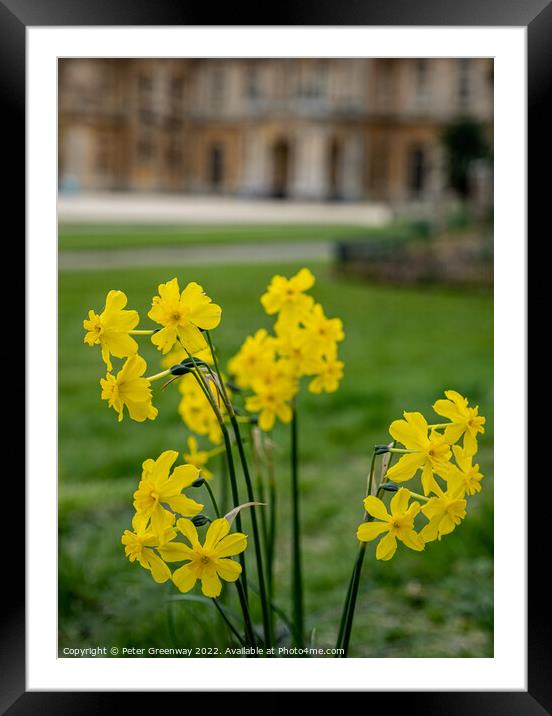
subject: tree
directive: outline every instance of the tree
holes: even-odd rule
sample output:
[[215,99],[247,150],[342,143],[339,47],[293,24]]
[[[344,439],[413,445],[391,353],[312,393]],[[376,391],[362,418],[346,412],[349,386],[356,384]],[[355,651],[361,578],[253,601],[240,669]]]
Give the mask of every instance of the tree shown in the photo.
[[444,128],[442,135],[442,141],[444,145],[446,154],[446,171],[449,185],[464,199],[468,198],[469,190],[469,172],[471,163],[475,160],[482,159],[491,159],[491,147],[485,135],[484,127],[482,123],[474,119],[462,117],[454,120]]

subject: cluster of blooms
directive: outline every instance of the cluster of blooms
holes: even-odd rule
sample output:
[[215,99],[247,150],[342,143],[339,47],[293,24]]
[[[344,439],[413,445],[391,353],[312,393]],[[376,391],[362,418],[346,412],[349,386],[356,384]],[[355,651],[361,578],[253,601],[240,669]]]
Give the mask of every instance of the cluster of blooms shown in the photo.
[[[118,419],[122,422],[125,405],[131,418],[140,422],[157,417],[158,411],[152,404],[151,382],[149,378],[144,377],[147,367],[146,361],[138,354],[138,345],[133,335],[151,335],[151,341],[165,355],[174,352],[197,355],[209,349],[201,330],[215,328],[220,322],[221,310],[205,293],[199,284],[191,281],[181,293],[176,277],[167,283],[158,286],[159,295],[153,297],[148,317],[163,327],[157,330],[135,330],[140,320],[138,311],[125,309],[128,297],[121,291],[110,290],[106,298],[104,310],[99,314],[90,309],[88,318],[83,321],[85,332],[84,342],[91,346],[100,345],[102,357],[107,367],[106,377],[100,380],[102,391],[101,396],[118,414]],[[114,376],[111,356],[126,360],[119,372]]]
[[[205,524],[208,520],[200,514],[204,506],[183,493],[201,478],[210,479],[213,475],[203,467],[211,454],[199,450],[195,438],[188,439],[188,452],[184,454],[185,464],[172,468],[178,457],[177,451],[165,451],[155,460],[149,459],[144,462],[141,480],[134,496],[135,515],[132,520],[132,530],[125,530],[121,540],[127,557],[132,562],[136,561],[150,572],[155,581],[161,583],[171,579],[181,592],[188,592],[200,579],[203,593],[209,597],[218,597],[221,591],[221,580],[236,581],[241,573],[241,565],[230,558],[246,550],[247,536],[240,533],[230,533],[231,522],[224,517],[212,521],[201,545],[195,524]],[[163,328],[155,330],[137,330],[139,315],[135,310],[126,310],[127,296],[121,291],[109,291],[103,311],[98,315],[92,309],[83,324],[86,333],[83,341],[91,346],[99,345],[108,370],[105,379],[101,378],[102,397],[118,414],[118,420],[122,421],[125,405],[131,418],[139,422],[156,418],[158,412],[152,403],[151,381],[169,371],[148,378],[144,376],[147,368],[146,362],[138,353],[138,345],[132,335],[146,335],[164,355],[163,363],[168,369],[192,355],[206,362],[213,361],[203,331],[216,327],[220,321],[221,310],[204,292],[200,285],[192,282],[181,292],[176,278],[160,286],[147,316]],[[220,430],[213,412],[203,408],[209,404],[192,375],[184,375],[180,384],[183,397],[180,411],[198,434],[206,434],[215,442],[220,442]],[[112,357],[126,360],[117,374],[113,374]],[[176,562],[186,563],[171,573],[168,564]],[[182,535],[188,542],[177,541]]]
[[[432,409],[450,422],[430,425],[420,412],[404,412],[404,419],[394,421],[388,430],[395,441],[404,445],[404,449],[389,448],[389,452],[402,454],[397,463],[388,469],[384,479],[393,482],[380,484],[378,491],[412,479],[421,471],[421,482],[424,495],[417,494],[404,487],[397,490],[390,503],[390,514],[381,499],[373,494],[364,499],[365,521],[358,527],[357,538],[365,543],[383,535],[376,549],[376,559],[389,560],[396,553],[397,539],[413,550],[422,551],[426,544],[452,532],[466,516],[467,497],[481,491],[482,475],[477,464],[472,463],[478,450],[477,435],[484,432],[485,417],[478,415],[478,407],[470,407],[467,399],[454,390],[447,390],[444,398],[436,401]],[[418,533],[415,529],[414,522],[419,514],[428,521]],[[457,444],[462,437],[462,444]]]
[[[244,551],[247,545],[247,536],[241,533],[230,533],[230,522],[224,517],[212,521],[206,533],[204,543],[200,543],[197,531],[193,518],[201,512],[203,506],[184,494],[183,490],[193,485],[199,476],[199,470],[191,464],[178,465],[170,472],[178,456],[177,451],[164,451],[157,460],[148,459],[143,464],[142,477],[134,497],[135,514],[132,520],[132,530],[125,530],[121,539],[126,555],[131,562],[137,561],[143,567],[150,571],[155,582],[162,583],[171,579],[181,592],[189,592],[200,579],[203,595],[214,598],[220,595],[222,587],[221,580],[232,582],[237,580],[241,572],[241,565],[230,558]],[[167,563],[186,562],[172,573]],[[189,543],[176,540],[181,534]]]
[[343,375],[343,362],[338,360],[337,345],[344,337],[342,322],[339,318],[327,319],[322,306],[306,293],[315,283],[315,277],[308,269],[304,268],[289,279],[279,275],[275,275],[260,300],[267,314],[277,316],[274,326],[274,336],[263,329],[246,338],[238,353],[230,360],[228,368],[237,386],[242,389],[250,389],[253,394],[247,397],[245,406],[248,411],[259,415],[259,427],[265,431],[271,430],[277,417],[286,424],[292,417],[291,402],[299,389],[299,381],[302,376],[310,376],[309,390],[313,393],[335,392]]

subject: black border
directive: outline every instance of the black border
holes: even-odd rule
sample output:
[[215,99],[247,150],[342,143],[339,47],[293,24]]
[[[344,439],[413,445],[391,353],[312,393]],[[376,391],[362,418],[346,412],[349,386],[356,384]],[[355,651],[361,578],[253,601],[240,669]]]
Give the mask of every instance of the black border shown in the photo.
[[[552,7],[549,0],[378,0],[308,0],[274,3],[269,17],[253,7],[242,14],[234,4],[214,8],[210,3],[198,7],[185,0],[0,0],[0,91],[5,103],[2,119],[3,134],[14,148],[17,159],[9,168],[9,200],[3,210],[13,215],[14,225],[24,223],[25,89],[25,30],[27,26],[138,25],[352,25],[391,26],[396,25],[527,26],[528,58],[528,97],[529,231],[547,226],[547,238],[550,242],[550,180],[552,116],[545,103],[552,97]],[[530,607],[528,615],[528,692],[390,692],[383,695],[387,704],[430,715],[485,714],[535,716],[552,712],[552,661],[549,588],[541,579],[545,560],[550,565],[549,544],[543,543],[541,553],[537,547],[539,525],[546,519],[537,505],[537,498],[529,493],[529,541],[535,548],[529,555],[528,595]],[[3,583],[0,628],[0,711],[15,716],[53,712],[57,715],[93,714],[119,706],[128,708],[130,693],[25,692],[25,625],[24,556],[21,549],[4,550],[2,576]],[[144,707],[159,705],[157,693],[144,692],[139,696]],[[19,495],[10,494],[14,504],[23,505],[24,485],[20,480]],[[371,692],[365,708],[373,708],[382,692]],[[180,694],[180,708],[190,707],[189,694]],[[513,540],[517,530],[513,513]],[[15,479],[10,479],[9,490],[13,489]],[[544,581],[550,570],[545,569]]]

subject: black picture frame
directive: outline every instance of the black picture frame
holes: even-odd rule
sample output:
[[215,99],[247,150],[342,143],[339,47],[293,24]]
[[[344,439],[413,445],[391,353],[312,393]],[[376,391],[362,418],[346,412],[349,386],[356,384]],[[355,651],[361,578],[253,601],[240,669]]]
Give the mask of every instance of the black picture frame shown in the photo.
[[[528,234],[545,225],[544,213],[550,202],[544,162],[549,161],[551,114],[546,108],[552,82],[552,6],[549,0],[428,0],[306,0],[293,4],[276,4],[266,16],[256,8],[240,13],[234,5],[217,7],[165,0],[0,0],[0,86],[6,109],[2,119],[5,136],[9,136],[17,161],[10,166],[9,202],[4,205],[4,212],[13,214],[13,226],[25,224],[25,35],[27,26],[146,25],[266,25],[469,26],[523,26],[527,28],[528,66],[528,125],[529,213]],[[548,588],[542,589],[542,550],[537,549],[540,523],[547,518],[537,506],[536,492],[529,491],[529,543],[536,549],[528,554],[528,690],[524,692],[502,691],[462,692],[390,692],[383,697],[396,708],[402,701],[407,709],[430,714],[535,714],[552,713],[552,662]],[[25,682],[25,589],[24,554],[20,540],[12,548],[4,550],[4,574],[11,574],[2,589],[3,607],[0,620],[0,712],[16,716],[45,712],[58,714],[95,713],[118,706],[128,707],[129,693],[27,692]],[[19,495],[12,494],[10,498],[24,505],[24,482],[19,480]],[[144,708],[156,694],[144,693],[140,696]],[[370,709],[374,699],[382,694],[371,693]],[[10,491],[17,482],[12,479]]]

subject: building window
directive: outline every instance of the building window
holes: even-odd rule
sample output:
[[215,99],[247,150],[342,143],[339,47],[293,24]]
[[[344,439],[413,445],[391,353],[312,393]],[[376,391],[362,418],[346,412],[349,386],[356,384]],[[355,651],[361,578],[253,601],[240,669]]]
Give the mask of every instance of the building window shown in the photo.
[[214,106],[218,106],[222,104],[224,97],[224,73],[222,68],[214,68],[211,75],[210,92],[211,101]]
[[209,163],[208,167],[209,171],[209,182],[212,189],[216,191],[222,187],[224,180],[224,152],[222,146],[219,144],[215,144],[211,146],[209,153]]
[[407,183],[410,195],[419,196],[424,190],[426,185],[427,171],[427,166],[426,153],[423,147],[419,146],[412,146],[409,151],[408,158],[408,172]]
[[459,59],[458,68],[458,102],[461,109],[466,109],[469,105],[471,86],[471,67],[472,63],[470,59],[464,59]]
[[141,93],[147,93],[152,90],[153,84],[151,77],[144,75],[140,75],[138,79],[138,83],[139,89]]
[[418,60],[415,64],[415,82],[416,100],[418,104],[427,102],[429,94],[429,81],[428,83],[429,68],[427,60]]
[[137,154],[138,160],[142,162],[146,162],[150,160],[153,156],[153,145],[150,139],[146,138],[141,138],[137,144]]
[[387,111],[392,108],[394,89],[394,66],[392,62],[388,60],[381,60],[378,64],[376,85],[377,89],[376,90],[378,103],[381,110]]
[[171,95],[174,102],[178,102],[182,101],[183,96],[184,92],[184,81],[183,77],[178,76],[173,78],[171,82]]
[[254,66],[248,66],[246,74],[246,95],[248,99],[253,100],[257,99],[260,95],[259,80],[259,75],[258,68]]
[[109,171],[110,165],[110,145],[109,136],[103,133],[99,133],[96,142],[96,169],[98,173],[105,174]]

